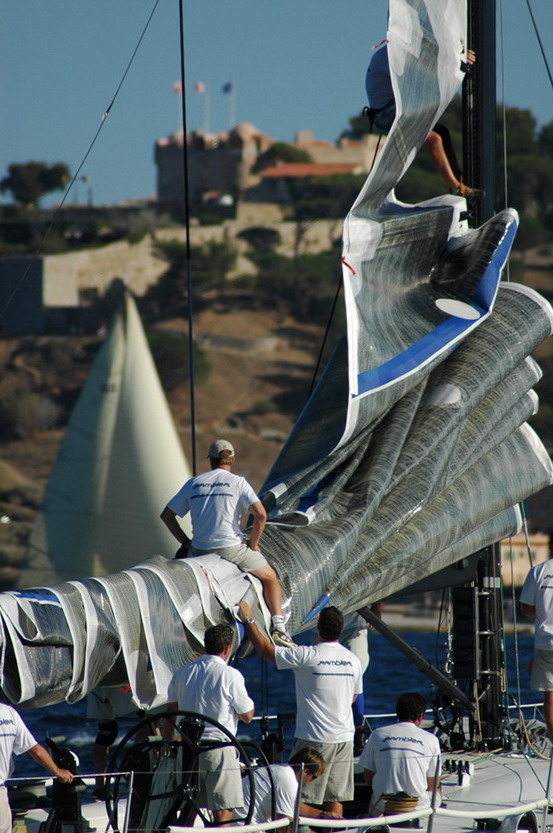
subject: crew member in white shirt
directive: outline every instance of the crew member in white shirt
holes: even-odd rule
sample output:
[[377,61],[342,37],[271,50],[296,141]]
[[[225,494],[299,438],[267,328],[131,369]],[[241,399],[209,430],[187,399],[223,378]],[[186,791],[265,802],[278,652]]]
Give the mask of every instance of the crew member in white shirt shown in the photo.
[[240,616],[246,627],[248,637],[261,657],[276,663],[278,670],[289,669],[294,670],[297,708],[294,753],[306,746],[314,747],[322,754],[327,766],[325,774],[303,789],[302,798],[309,803],[323,804],[326,811],[343,816],[342,802],[353,799],[353,745],[354,727],[351,705],[362,690],[362,674],[360,661],[352,652],[340,645],[339,640],[343,625],[343,615],[335,606],[326,607],[320,613],[317,625],[317,644],[313,646],[295,646],[287,648],[272,645],[257,627],[248,602],[242,601],[238,606]]
[[[174,675],[168,687],[168,712],[180,710],[195,712],[214,719],[235,735],[239,720],[250,723],[254,714],[254,704],[247,692],[243,676],[238,670],[227,665],[232,649],[233,631],[229,625],[217,625],[207,629],[205,633],[205,654],[197,660],[182,667]],[[233,809],[243,806],[242,780],[237,750],[233,745],[217,749],[207,750],[199,756],[198,765],[203,778],[198,805],[213,810],[214,819],[217,824],[223,824],[231,819]],[[201,740],[229,740],[226,736],[214,726],[206,723]],[[162,730],[165,737],[172,735],[172,724],[166,720]]]
[[[251,573],[262,581],[264,597],[272,617],[271,637],[276,644],[288,646],[294,644],[284,625],[281,589],[276,572],[260,551],[259,541],[266,523],[266,510],[246,478],[233,474],[231,469],[235,461],[235,452],[231,443],[223,438],[211,443],[208,452],[211,470],[189,479],[161,512],[160,518],[181,545],[175,557],[195,556],[213,553],[234,563],[243,571]],[[240,528],[241,514],[247,511],[253,516],[253,524],[247,540]],[[183,517],[190,511],[193,535],[191,541],[180,526],[176,516]]]
[[550,738],[553,740],[553,565],[552,561],[546,561],[531,568],[525,580],[520,597],[522,611],[524,615],[535,620],[534,655],[530,685],[532,689],[544,692],[544,716]]
[[416,692],[408,692],[399,696],[396,705],[397,723],[392,725],[379,728],[372,732],[359,759],[359,764],[363,767],[365,783],[372,785],[373,791],[369,811],[371,816],[383,815],[386,797],[402,793],[418,799],[416,809],[422,809],[430,805],[431,792],[434,788],[435,774],[440,771],[440,749],[438,739],[433,735],[420,727],[424,714],[426,702],[423,696]]
[[0,704],[0,833],[12,833],[12,817],[7,795],[6,780],[10,777],[12,770],[12,756],[22,754],[26,752],[39,764],[64,783],[70,783],[73,779],[73,774],[68,770],[57,767],[47,750],[36,741],[15,709],[7,704]]
[[[254,769],[255,802],[250,824],[259,824],[273,819],[273,784],[274,786],[274,819],[288,818],[291,822],[294,816],[300,777],[303,769],[303,783],[307,784],[322,776],[326,768],[325,761],[317,750],[311,747],[305,747],[290,758],[289,764],[274,764],[269,767],[259,766]],[[300,801],[299,808],[299,815],[312,818],[340,818],[335,814],[327,813]],[[237,810],[236,815],[240,820],[246,817],[250,799],[250,784],[248,776],[243,779],[244,795],[244,807]],[[285,833],[289,828],[278,828]]]

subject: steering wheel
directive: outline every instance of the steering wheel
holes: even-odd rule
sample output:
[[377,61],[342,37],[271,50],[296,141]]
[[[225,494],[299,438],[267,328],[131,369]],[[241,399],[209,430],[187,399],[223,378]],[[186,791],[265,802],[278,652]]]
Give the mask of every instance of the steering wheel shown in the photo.
[[[114,830],[119,830],[119,806],[123,797],[127,798],[128,827],[147,831],[164,830],[171,824],[190,826],[198,816],[206,827],[215,825],[198,804],[200,794],[199,759],[201,754],[210,750],[234,747],[244,765],[250,788],[250,798],[243,824],[250,824],[255,802],[255,785],[251,762],[245,748],[229,730],[208,716],[186,711],[174,711],[149,716],[139,722],[126,733],[111,755],[106,776],[106,807],[110,823]],[[167,740],[155,731],[155,724],[162,720],[172,724],[172,738]],[[206,726],[215,727],[221,737],[201,739]]]

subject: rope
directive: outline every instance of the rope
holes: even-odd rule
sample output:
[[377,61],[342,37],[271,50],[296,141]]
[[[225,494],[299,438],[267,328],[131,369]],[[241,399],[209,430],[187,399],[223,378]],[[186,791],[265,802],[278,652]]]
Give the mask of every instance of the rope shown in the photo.
[[192,474],[196,476],[197,470],[196,439],[196,417],[194,355],[193,324],[193,302],[191,256],[190,233],[189,186],[189,171],[187,141],[187,120],[185,70],[184,21],[184,0],[179,0],[179,42],[182,116],[183,122],[183,199],[185,215],[185,254],[187,297],[188,339],[189,383],[190,406]]
[[161,0],[155,0],[154,5],[143,28],[136,45],[126,66],[109,104],[102,115],[100,123],[87,149],[60,202],[56,208],[51,219],[22,275],[16,282],[3,307],[0,311],[0,325],[15,296],[25,281],[31,269],[40,255],[46,240],[56,223],[59,215],[70,193],[97,141],[128,74],[158,6]]
[[541,38],[537,24],[531,5],[530,0],[526,0],[526,4],[529,12],[536,36],[544,62],[545,67],[549,78],[550,84],[553,89],[553,77],[545,51],[542,39]]

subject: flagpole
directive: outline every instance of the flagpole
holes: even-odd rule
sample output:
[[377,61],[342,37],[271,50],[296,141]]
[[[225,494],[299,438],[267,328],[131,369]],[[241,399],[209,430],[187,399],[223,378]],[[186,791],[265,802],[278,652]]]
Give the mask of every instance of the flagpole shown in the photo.
[[234,81],[232,83],[230,103],[230,121],[229,128],[231,129],[235,126],[237,122],[236,109],[236,85]]
[[209,82],[206,81],[205,84],[204,107],[204,133],[209,133],[210,120],[209,115],[209,97],[210,87]]

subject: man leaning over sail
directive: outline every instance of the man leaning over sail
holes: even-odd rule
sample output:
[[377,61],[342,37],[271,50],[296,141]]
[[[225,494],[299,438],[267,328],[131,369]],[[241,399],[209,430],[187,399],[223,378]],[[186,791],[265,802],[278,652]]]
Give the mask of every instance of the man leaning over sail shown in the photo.
[[[388,53],[388,41],[384,40],[376,47],[367,70],[365,83],[369,106],[367,110],[371,124],[371,128],[382,134],[388,134],[396,117],[396,102],[390,72]],[[443,123],[437,122],[429,133],[425,140],[424,144],[429,150],[434,168],[448,186],[450,193],[464,197],[468,202],[474,202],[483,198],[484,194],[481,190],[465,185],[462,180],[462,172],[458,164],[448,128]],[[471,50],[466,50],[465,60],[460,62],[464,72],[468,70],[475,60],[475,53]]]
[[316,805],[323,804],[326,812],[343,814],[342,802],[353,800],[353,746],[354,726],[351,705],[362,690],[362,676],[360,660],[339,642],[344,620],[341,611],[332,606],[323,609],[318,617],[316,645],[284,647],[272,645],[257,627],[248,603],[242,600],[238,606],[240,618],[246,627],[247,635],[257,652],[265,659],[274,662],[279,670],[289,669],[294,671],[297,710],[294,753],[307,746],[317,749],[322,755],[327,765],[326,773],[314,782],[306,785],[302,792],[302,800]]
[[[160,515],[169,530],[181,545],[176,557],[196,556],[213,553],[234,563],[245,572],[249,572],[261,580],[265,600],[272,616],[271,637],[275,643],[286,646],[295,644],[285,630],[280,585],[275,571],[259,550],[259,541],[266,522],[266,511],[250,484],[243,478],[232,473],[231,469],[235,461],[235,453],[232,444],[228,440],[220,439],[211,443],[208,452],[211,470],[191,478],[169,502]],[[247,540],[240,528],[240,515],[248,510],[253,516],[253,527]],[[191,542],[178,523],[176,516],[183,517],[190,511],[193,534]]]

